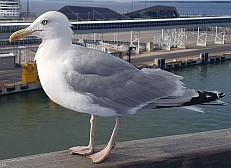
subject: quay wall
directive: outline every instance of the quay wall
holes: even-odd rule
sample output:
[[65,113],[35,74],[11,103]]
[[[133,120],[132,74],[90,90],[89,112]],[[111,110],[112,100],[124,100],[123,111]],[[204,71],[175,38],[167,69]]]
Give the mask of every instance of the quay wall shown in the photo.
[[[17,158],[9,159],[0,161],[0,167],[3,168],[43,168],[75,168],[79,167],[84,168],[117,168],[121,167],[126,168],[177,168],[230,168],[231,164],[231,129],[223,129],[225,130],[220,130],[196,133],[154,138],[117,143],[110,156],[102,164],[92,164],[91,160],[83,156],[75,155],[70,155],[68,151],[61,151]],[[97,151],[103,148],[103,146],[97,146]]]

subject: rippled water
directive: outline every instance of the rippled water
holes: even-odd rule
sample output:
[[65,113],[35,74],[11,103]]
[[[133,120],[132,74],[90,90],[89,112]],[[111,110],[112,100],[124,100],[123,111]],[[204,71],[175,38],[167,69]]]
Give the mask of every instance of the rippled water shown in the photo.
[[[67,149],[72,146],[88,144],[89,124],[90,115],[74,112],[63,108],[51,102],[47,97],[42,90],[10,95],[0,97],[0,159],[3,159],[28,155]],[[231,62],[228,61],[224,63],[190,67],[173,71],[173,72],[184,77],[184,81],[189,88],[212,90],[217,90],[225,92],[227,96],[222,99],[229,104],[225,106],[208,106],[200,105],[207,113],[200,113],[188,111],[180,108],[166,109],[157,110],[141,111],[134,115],[123,118],[121,127],[117,141],[124,141],[147,138],[195,132],[227,128],[231,128],[231,92],[230,88],[231,80]],[[96,143],[101,144],[106,143],[110,136],[114,123],[114,118],[108,118],[98,117],[96,125]]]

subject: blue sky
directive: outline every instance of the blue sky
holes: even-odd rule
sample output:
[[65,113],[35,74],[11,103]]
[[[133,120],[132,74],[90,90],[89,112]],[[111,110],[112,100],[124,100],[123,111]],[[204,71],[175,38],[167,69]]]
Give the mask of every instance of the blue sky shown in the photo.
[[[181,1],[179,0],[167,0],[170,2],[163,4],[165,3],[161,3],[165,0],[155,0],[155,2],[151,0],[146,0],[147,3],[145,3],[145,0],[29,0],[30,7],[30,11],[34,13],[38,16],[43,13],[52,10],[58,10],[64,6],[66,5],[85,6],[93,6],[109,8],[116,11],[120,13],[125,13],[140,9],[147,7],[156,5],[160,5],[175,6],[180,13],[183,14],[191,13],[196,14],[203,14],[207,13],[214,15],[231,15],[230,4],[222,3],[216,4],[212,4],[208,7],[207,5],[197,5],[189,3],[170,3],[176,1]],[[26,11],[26,1],[28,0],[21,0],[22,11]],[[200,0],[182,0],[185,1],[189,1],[196,2]],[[211,0],[203,0],[206,1],[213,1]],[[230,2],[231,2],[231,0],[225,0]],[[132,1],[134,2],[132,6]],[[140,2],[142,3],[138,3],[138,1]],[[94,3],[91,2],[94,1]],[[211,11],[210,13],[208,12]]]
[[[166,0],[169,1],[231,1],[231,0]],[[76,3],[76,0],[29,0],[30,2],[35,1],[61,1],[65,2],[64,1],[66,2],[70,1],[68,2],[75,1]],[[132,0],[90,0],[88,1],[112,1],[123,2],[127,2],[131,1],[132,3]],[[141,1],[145,1],[145,0],[133,0],[133,2]],[[164,0],[152,0],[154,1],[162,1]],[[26,0],[20,0],[23,1],[28,1]],[[80,1],[84,1],[85,0],[80,0]],[[146,2],[148,2],[148,0],[146,0]],[[88,0],[86,0],[87,2]],[[151,1],[153,1],[151,0],[149,0]]]
[[[60,2],[64,3],[63,2],[67,3],[76,2],[74,3],[83,2],[89,2],[93,1],[98,2],[104,2],[102,1],[109,2],[107,1],[111,2],[109,1],[116,2],[124,2],[128,3],[133,1],[134,2],[141,2],[139,1],[143,2],[141,1],[145,2],[145,0],[77,0],[79,1],[73,0],[29,0],[29,2],[40,2],[38,1],[45,2],[56,2],[60,3],[58,2],[62,3]],[[150,2],[154,2],[157,1],[155,2],[167,1],[171,2],[172,1],[172,2],[177,1],[190,1],[194,2],[201,1],[226,1],[231,2],[231,0],[150,0],[146,0],[147,4],[150,1]],[[28,0],[21,0],[21,2],[25,2]]]

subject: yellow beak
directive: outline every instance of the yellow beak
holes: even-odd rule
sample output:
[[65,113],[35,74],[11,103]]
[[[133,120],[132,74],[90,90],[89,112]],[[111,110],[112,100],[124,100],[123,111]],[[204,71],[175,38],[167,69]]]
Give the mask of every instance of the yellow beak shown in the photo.
[[13,33],[10,37],[9,40],[10,42],[14,41],[19,40],[32,34],[34,31],[30,31],[26,28],[24,29],[22,29]]

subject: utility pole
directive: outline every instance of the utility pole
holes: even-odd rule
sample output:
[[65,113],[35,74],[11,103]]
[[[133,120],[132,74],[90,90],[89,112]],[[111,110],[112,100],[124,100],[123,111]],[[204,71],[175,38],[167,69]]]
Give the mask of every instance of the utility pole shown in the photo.
[[27,0],[27,19],[29,16],[29,0]]
[[128,48],[128,53],[127,51],[128,58],[128,62],[131,63],[131,53],[132,49],[135,49],[136,51],[136,47],[131,46],[129,47]]
[[131,8],[131,12],[133,12],[133,0],[132,1]]

